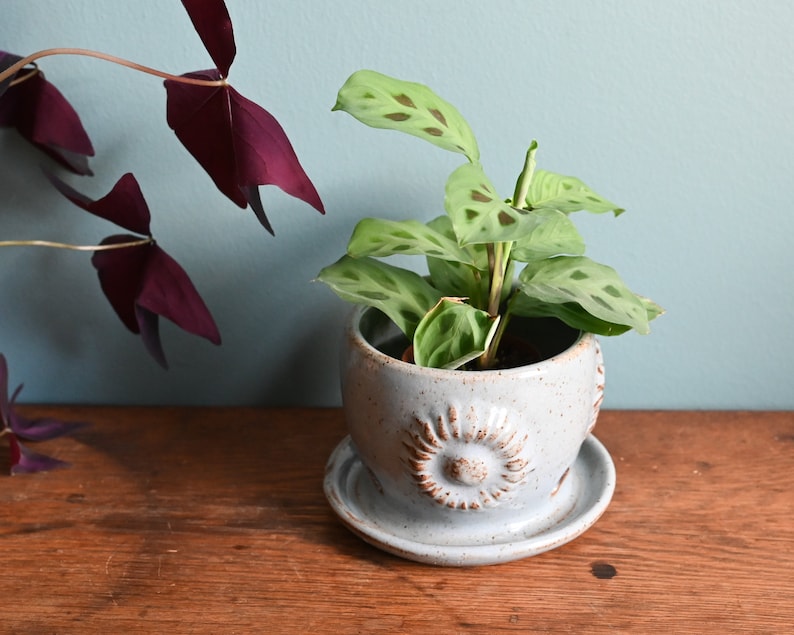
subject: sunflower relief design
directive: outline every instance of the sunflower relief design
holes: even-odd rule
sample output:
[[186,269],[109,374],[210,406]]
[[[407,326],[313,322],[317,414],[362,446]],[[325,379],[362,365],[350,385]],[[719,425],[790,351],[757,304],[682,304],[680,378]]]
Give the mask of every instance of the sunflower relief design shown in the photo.
[[481,418],[472,409],[466,417],[460,418],[457,407],[449,406],[443,414],[428,418],[416,417],[405,444],[407,451],[406,463],[411,477],[421,492],[444,506],[464,510],[477,510],[509,499],[514,489],[523,482],[532,471],[527,445],[528,435],[521,433],[510,423],[506,409],[494,409]]

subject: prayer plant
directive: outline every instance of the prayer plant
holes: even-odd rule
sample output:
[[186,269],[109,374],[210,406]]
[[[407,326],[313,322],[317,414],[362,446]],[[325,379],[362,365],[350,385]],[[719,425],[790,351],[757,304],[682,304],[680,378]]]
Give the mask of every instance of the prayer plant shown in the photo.
[[[354,229],[344,257],[321,271],[317,277],[345,300],[378,308],[387,315],[412,342],[414,362],[424,367],[486,369],[498,366],[503,335],[513,316],[556,317],[572,327],[602,335],[618,335],[631,329],[646,334],[651,320],[662,313],[661,307],[629,290],[614,269],[586,258],[584,242],[569,216],[578,211],[621,214],[624,210],[592,190],[579,179],[536,168],[537,142],[531,142],[511,199],[500,198],[480,163],[478,145],[473,132],[458,110],[424,85],[403,81],[367,69],[354,73],[340,89],[334,110],[343,110],[370,127],[403,131],[469,159],[448,177],[445,193],[445,214],[425,224],[417,220],[392,221],[366,217]],[[426,257],[428,277],[379,260],[392,255],[418,255]]]
[[[0,128],[15,128],[20,135],[73,174],[92,175],[87,158],[94,155],[93,146],[77,113],[57,88],[46,79],[36,61],[54,55],[77,55],[95,57],[164,79],[167,123],[187,150],[207,172],[220,191],[241,208],[250,207],[266,231],[273,232],[259,196],[258,186],[273,184],[324,214],[323,205],[316,189],[304,171],[282,127],[270,113],[238,93],[228,82],[229,70],[237,53],[231,19],[223,0],[181,0],[186,12],[216,68],[174,75],[96,51],[68,48],[47,49],[25,56],[0,51]],[[49,170],[47,178],[66,198],[80,208],[134,233],[111,234],[98,245],[75,245],[43,240],[0,238],[0,247],[46,247],[91,252],[102,290],[122,322],[133,333],[140,334],[145,347],[159,364],[167,366],[157,324],[161,315],[185,330],[219,345],[220,335],[210,312],[184,269],[158,245],[150,230],[150,213],[136,178],[130,173],[123,175],[109,193],[95,200],[77,191]],[[10,439],[11,471],[35,471],[56,466],[58,462],[29,453],[18,443],[18,438],[45,439],[71,430],[65,425],[34,426],[12,413],[13,399],[4,398],[7,373],[5,358],[0,355],[0,435]]]

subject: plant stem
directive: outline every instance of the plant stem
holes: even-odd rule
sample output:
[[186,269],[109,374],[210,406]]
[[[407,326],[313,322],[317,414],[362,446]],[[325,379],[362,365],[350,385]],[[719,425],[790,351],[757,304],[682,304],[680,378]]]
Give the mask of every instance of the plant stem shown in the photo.
[[509,256],[512,246],[512,242],[501,242],[494,245],[488,305],[488,312],[493,316],[497,315],[505,282],[505,278],[510,261]]
[[[505,278],[510,261],[509,257],[512,246],[511,242],[494,243],[492,250],[489,244],[489,264],[491,268],[491,275],[488,304],[488,313],[492,316],[499,315],[502,294],[505,282]],[[487,369],[493,366],[501,339],[508,320],[509,315],[503,315],[496,332],[488,348],[478,360],[478,364],[481,369]]]
[[23,75],[16,77],[10,82],[9,87],[14,86],[27,80],[35,76],[40,72],[36,64],[32,64],[32,68],[30,69]]
[[145,245],[154,243],[154,239],[150,237],[137,240],[119,243],[100,245],[75,245],[57,242],[41,240],[20,240],[0,241],[0,248],[5,247],[34,247],[32,246],[73,250],[76,251],[105,251]]
[[189,84],[204,86],[223,86],[227,84],[226,78],[215,80],[206,80],[175,75],[144,66],[124,59],[100,52],[77,48],[53,48],[36,52],[20,60],[6,69],[0,72],[0,83],[28,65],[43,57],[58,55],[69,55],[86,56],[100,59],[168,80]]

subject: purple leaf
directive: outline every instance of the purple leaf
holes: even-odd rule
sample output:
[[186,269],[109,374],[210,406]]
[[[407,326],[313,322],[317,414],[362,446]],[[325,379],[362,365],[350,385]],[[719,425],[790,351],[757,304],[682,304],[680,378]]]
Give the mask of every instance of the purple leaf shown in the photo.
[[[67,168],[79,174],[91,174],[86,157],[94,155],[93,147],[76,112],[59,91],[45,79],[43,73],[36,68],[26,69],[18,73],[14,78],[22,80],[12,86],[8,80],[0,89],[0,127],[15,127],[24,138]],[[22,58],[12,54],[0,52],[0,69],[7,68]]]
[[74,189],[52,174],[45,172],[48,179],[62,194],[77,206],[95,215],[112,222],[126,229],[146,236],[150,235],[150,212],[139,185],[133,174],[129,173],[123,175],[108,194],[99,200],[94,201]]
[[[316,189],[304,171],[284,130],[272,115],[228,86],[201,86],[186,84],[172,80],[166,80],[168,124],[186,148],[209,174],[220,191],[242,208],[250,204],[263,225],[272,232],[255,190],[258,185],[276,185],[288,194],[306,202],[322,213],[324,208]],[[213,80],[220,78],[216,69],[186,74],[185,77]]]
[[236,53],[232,24],[226,7],[223,0],[181,0],[195,28],[221,75],[227,76]]
[[[151,244],[112,250],[95,252],[92,262],[98,272],[103,291],[121,320],[133,333],[141,334],[145,347],[162,366],[167,367],[159,336],[158,316],[165,317],[187,332],[205,338],[215,344],[220,344],[220,334],[208,309],[184,270],[159,246]],[[131,236],[118,235],[107,238],[102,244],[111,244],[130,241]]]
[[[95,252],[92,258],[92,263],[97,270],[101,288],[113,308],[126,327],[135,334],[140,333],[137,316],[135,310],[136,299],[140,286],[140,282],[145,273],[148,250],[148,244],[139,246],[113,250]],[[129,235],[114,235],[102,241],[102,245],[130,242],[137,237]]]
[[221,340],[217,327],[209,311],[185,271],[176,261],[157,245],[152,245],[147,261],[147,266],[137,301],[138,305],[145,309],[168,319],[187,332],[207,339],[217,345]]
[[15,412],[11,412],[9,418],[9,425],[17,437],[30,441],[40,441],[53,439],[73,432],[88,425],[80,422],[65,422],[52,418],[40,418],[31,420],[24,417]]
[[69,466],[67,462],[32,451],[19,442],[13,435],[9,435],[9,443],[11,450],[11,460],[10,473],[14,475],[52,470]]
[[[141,335],[145,347],[162,366],[167,366],[159,336],[158,316],[165,317],[187,332],[203,337],[216,344],[220,344],[220,335],[211,314],[184,270],[152,240],[142,244],[96,251],[91,262],[97,270],[102,290],[120,319],[131,332]],[[47,175],[53,185],[71,201],[84,210],[146,236],[150,235],[150,213],[137,181],[131,173],[123,175],[107,195],[95,201],[75,190],[53,175]],[[114,235],[103,240],[101,245],[106,246],[139,241],[140,237],[129,235]]]

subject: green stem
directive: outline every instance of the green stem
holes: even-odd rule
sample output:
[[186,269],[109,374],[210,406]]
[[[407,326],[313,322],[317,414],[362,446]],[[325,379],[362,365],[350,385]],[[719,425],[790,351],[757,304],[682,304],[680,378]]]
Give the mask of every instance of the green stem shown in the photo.
[[122,243],[117,243],[101,245],[75,245],[57,242],[41,240],[20,240],[0,241],[0,248],[5,247],[43,247],[72,250],[77,251],[103,251],[140,246],[153,243],[154,239],[150,237]]
[[491,270],[491,277],[488,304],[488,313],[493,316],[498,315],[499,306],[504,280],[507,259],[505,256],[505,246],[508,243],[496,243],[493,252],[494,253],[493,262]]
[[40,58],[56,55],[69,55],[86,56],[100,59],[165,79],[182,83],[204,86],[224,86],[228,81],[224,78],[217,80],[206,80],[179,76],[164,72],[104,53],[80,48],[53,48],[36,52],[20,60],[6,69],[0,72],[0,83]]
[[[488,260],[492,265],[491,282],[489,292],[488,313],[493,316],[499,315],[500,303],[507,271],[510,261],[509,257],[512,246],[511,242],[496,243],[493,247],[493,258]],[[486,369],[492,367],[496,360],[499,345],[508,320],[509,315],[503,315],[498,326],[495,335],[488,348],[478,360],[478,364],[481,369]]]

